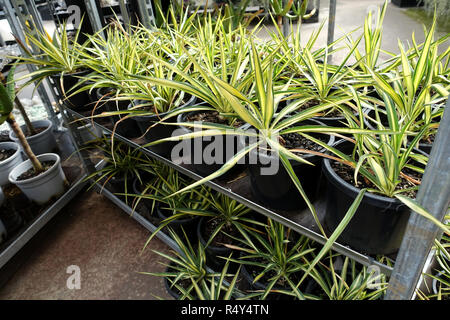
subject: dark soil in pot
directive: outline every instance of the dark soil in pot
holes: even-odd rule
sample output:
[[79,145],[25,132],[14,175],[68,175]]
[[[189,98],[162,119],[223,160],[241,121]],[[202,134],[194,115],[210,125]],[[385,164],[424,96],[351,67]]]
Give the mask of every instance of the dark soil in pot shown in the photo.
[[48,128],[46,127],[36,127],[38,128],[34,128],[34,132],[32,134],[28,129],[28,127],[24,132],[25,137],[31,137],[40,133],[46,130]]
[[[265,155],[258,154],[258,159],[257,163],[248,164],[248,171],[251,182],[251,188],[253,196],[259,201],[266,205],[276,209],[288,210],[301,209],[306,207],[306,203],[284,167],[280,160],[273,156],[269,158]],[[314,166],[296,161],[290,160],[291,165],[310,201],[313,202],[317,197],[321,176],[321,163],[322,157],[310,154],[300,154],[304,159],[314,164]],[[295,148],[307,149],[313,151],[325,152],[325,150],[318,145],[304,138],[298,134],[290,134],[282,137],[285,141],[285,146],[290,149]],[[311,135],[331,145],[334,141],[334,137],[320,134],[313,134]],[[273,165],[274,161],[278,161],[278,170],[273,174],[265,174],[261,171]],[[318,124],[322,124],[315,120],[312,120],[308,123]],[[267,158],[263,161],[261,157]]]
[[[185,141],[190,145],[186,150],[188,154],[183,154],[189,161],[194,171],[202,176],[207,176],[217,171],[238,152],[238,137],[230,135],[217,135],[205,139],[199,138],[189,139]],[[192,112],[184,114],[180,114],[177,119],[177,122],[206,122],[218,124],[228,124],[227,119],[220,117],[218,111],[203,111],[199,112]],[[241,172],[246,167],[238,163],[231,169],[216,179],[223,180],[228,180]],[[193,129],[183,126],[178,126],[184,134],[192,133]],[[234,125],[236,128],[242,126],[244,122],[237,120]]]
[[[191,215],[193,216],[187,216],[183,218],[172,221],[161,230],[168,235],[171,235],[166,228],[171,228],[182,240],[186,239],[184,233],[183,235],[183,230],[189,238],[190,243],[195,243],[197,240],[197,235],[196,230],[201,216],[197,216]],[[158,202],[155,208],[157,217],[161,219],[161,221],[168,218],[172,215],[172,211],[164,208],[168,206],[166,204]]]
[[52,168],[55,163],[55,161],[42,161],[41,163],[44,169],[42,172],[37,173],[34,168],[35,167],[32,167],[28,170],[17,177],[17,181],[21,181],[29,179],[36,177],[45,172],[51,168]]
[[9,158],[15,154],[17,150],[9,149],[0,149],[0,162],[5,160]]
[[[343,115],[339,110],[333,109],[328,112],[311,118],[312,119],[319,121],[325,125],[329,126],[330,127],[339,127],[337,128],[345,127],[347,122],[345,117]],[[301,106],[299,110],[304,110],[318,105],[321,103],[317,100],[313,99],[308,101]]]
[[74,95],[67,99],[66,100],[66,95],[69,96],[71,95],[70,89],[76,85],[80,81],[80,77],[86,76],[89,72],[89,70],[84,70],[76,72],[69,74],[64,74],[62,77],[62,83],[64,90],[61,86],[61,74],[49,76],[53,81],[60,96],[60,98],[66,106],[76,111],[88,111],[91,107],[89,104],[91,100],[88,91],[84,91]]
[[[221,272],[227,260],[219,257],[229,257],[233,250],[225,246],[224,244],[236,244],[234,240],[226,235],[226,233],[236,237],[240,236],[239,231],[232,225],[224,225],[221,230],[224,231],[218,233],[206,248],[206,262],[209,267],[215,271]],[[197,236],[203,246],[205,246],[210,236],[214,231],[220,221],[219,218],[201,217],[197,226]],[[239,265],[230,261],[228,271],[231,272],[235,272]]]
[[[370,255],[383,254],[387,255],[395,253],[400,246],[410,213],[408,208],[396,199],[382,196],[367,192],[364,197],[354,216],[338,239],[338,242],[346,244],[359,251]],[[322,167],[327,183],[327,191],[326,204],[325,225],[331,234],[340,222],[358,194],[360,189],[355,187],[337,172],[332,168],[338,166],[329,160],[324,158]],[[341,143],[335,147],[344,152],[351,152],[352,145],[347,143]],[[346,176],[351,182],[352,172]]]

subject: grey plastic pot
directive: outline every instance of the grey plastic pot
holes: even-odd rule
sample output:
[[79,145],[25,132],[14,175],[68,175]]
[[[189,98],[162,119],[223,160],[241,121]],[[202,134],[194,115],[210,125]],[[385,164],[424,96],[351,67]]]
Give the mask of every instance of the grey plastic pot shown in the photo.
[[77,127],[77,129],[80,135],[81,141],[83,143],[87,143],[93,140],[99,139],[102,135],[102,130],[96,126],[93,126],[92,123],[88,123],[84,125],[83,126]]
[[5,160],[0,162],[0,186],[2,186],[8,184],[9,182],[8,178],[9,174],[13,168],[20,164],[23,160],[21,154],[21,150],[20,146],[16,143],[12,142],[2,142],[4,143],[0,143],[0,150],[3,149],[11,150],[16,150],[16,151],[12,156]]
[[[53,123],[47,119],[33,121],[32,124],[35,128],[46,128],[45,130],[35,135],[26,138],[34,154],[38,155],[41,154],[54,152],[57,147],[56,139],[53,134]],[[11,129],[10,134],[10,139],[15,142],[19,144],[19,140]],[[22,131],[26,131],[26,125],[21,126]]]
[[36,156],[40,162],[47,161],[56,161],[50,169],[35,177],[19,181],[17,179],[21,174],[32,168],[32,164],[30,160],[26,160],[12,170],[9,175],[9,181],[14,184],[31,200],[41,205],[46,203],[53,198],[58,196],[64,193],[67,182],[66,178],[61,166],[61,160],[58,154],[48,153]]

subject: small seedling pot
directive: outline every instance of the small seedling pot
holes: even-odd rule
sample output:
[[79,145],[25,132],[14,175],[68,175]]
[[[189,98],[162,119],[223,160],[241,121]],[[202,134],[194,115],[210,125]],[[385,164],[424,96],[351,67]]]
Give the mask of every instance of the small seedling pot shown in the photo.
[[30,160],[24,161],[12,170],[9,175],[9,179],[10,183],[14,184],[31,200],[40,205],[44,204],[56,197],[64,193],[67,182],[65,175],[62,169],[60,157],[56,154],[48,153],[36,156],[40,162],[47,161],[56,161],[51,168],[37,176],[24,180],[18,181],[17,178],[22,174],[32,168],[32,164]]
[[21,151],[20,147],[17,143],[11,142],[3,142],[1,143],[0,144],[0,149],[15,150],[16,150],[14,154],[12,156],[5,160],[0,162],[0,186],[3,186],[9,183],[9,179],[8,178],[9,174],[13,168],[20,164],[23,160],[21,155]]
[[[351,220],[339,237],[338,241],[367,254],[384,254],[386,255],[394,253],[399,249],[410,214],[410,210],[397,199],[366,192],[356,212]],[[327,185],[325,223],[326,227],[330,233],[334,231],[341,221],[361,190],[347,182],[338,175],[331,166],[331,160],[324,158],[322,168]],[[344,152],[348,144],[344,142],[341,142],[335,147]]]
[[[39,133],[32,136],[26,137],[26,141],[27,140],[33,153],[37,155],[47,153],[52,153],[57,149],[57,145],[55,137],[53,134],[53,123],[47,119],[33,121],[32,124],[34,128],[46,128],[45,130]],[[10,139],[18,144],[20,144],[18,139],[13,131],[11,129],[10,134]],[[27,129],[26,125],[22,125],[21,128],[24,133]]]

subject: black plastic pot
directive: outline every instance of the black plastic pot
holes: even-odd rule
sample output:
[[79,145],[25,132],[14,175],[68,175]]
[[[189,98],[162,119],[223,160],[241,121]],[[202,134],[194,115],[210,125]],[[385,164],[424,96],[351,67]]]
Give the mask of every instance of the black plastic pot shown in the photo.
[[[171,284],[166,276],[163,279],[165,287],[167,291],[175,300],[179,300],[181,296],[179,292],[176,288],[177,287],[171,287]],[[166,272],[172,272],[172,268],[170,266],[174,263],[172,263],[166,268]]]
[[[366,192],[354,216],[338,239],[338,241],[367,254],[384,254],[386,255],[394,253],[399,249],[408,220],[410,213],[409,209],[398,200],[393,198],[386,197]],[[343,180],[332,168],[330,160],[324,158],[322,168],[327,184],[325,225],[330,233],[334,231],[357,196],[360,190]],[[341,142],[335,146],[345,153],[353,146],[345,142]]]
[[3,225],[6,231],[6,238],[9,239],[15,235],[18,230],[22,227],[24,221],[17,211],[13,210],[10,208],[6,209],[0,208],[0,221]]
[[[259,153],[255,148],[250,154],[251,159],[258,159],[257,163],[248,163],[248,172],[251,182],[251,190],[254,197],[258,200],[266,205],[276,209],[289,210],[300,209],[306,207],[306,203],[299,192],[280,160],[274,156]],[[296,161],[289,160],[308,197],[312,202],[316,199],[321,175],[321,169],[322,157],[310,154],[305,154],[301,156],[306,160],[314,164],[314,166]],[[262,174],[262,169],[268,168],[278,160],[278,169],[276,173],[272,175]],[[307,123],[318,125],[324,125],[316,120],[309,120]],[[334,143],[334,136],[330,136],[328,142],[329,146]]]
[[[125,176],[114,175],[111,179],[108,180],[108,184],[111,189],[110,190],[111,192],[116,193],[125,193],[125,182],[126,184],[128,194],[133,192],[133,184],[135,177],[133,174],[128,174],[127,178],[125,178]],[[120,198],[124,199],[126,197],[121,195]]]
[[[200,216],[194,216],[192,215],[185,218],[174,220],[165,226],[162,231],[169,235],[169,232],[166,232],[167,228],[171,228],[182,240],[186,239],[184,233],[183,235],[183,230],[189,238],[190,243],[194,243],[197,239],[197,226],[200,220]],[[169,218],[173,212],[163,209],[164,204],[157,203],[155,207],[156,213],[158,218],[162,220]]]
[[[162,113],[158,114],[154,114],[146,116],[133,116],[133,118],[136,122],[140,131],[141,135],[144,135],[144,138],[147,143],[153,142],[161,139],[171,137],[173,133],[177,126],[173,125],[159,124],[154,125],[156,123],[157,123],[166,116],[169,114],[167,113]],[[165,142],[153,146],[147,147],[152,151],[157,153],[165,157],[170,157],[172,149],[178,142]],[[191,105],[196,102],[196,98],[192,96],[185,105],[179,108]],[[177,122],[175,117],[172,117],[164,121],[166,122],[173,123]],[[141,103],[140,101],[136,101],[128,106],[128,110],[129,109]],[[154,127],[150,128],[153,124]]]
[[[111,112],[116,111],[127,110],[127,109],[131,101],[104,101],[111,97],[111,93],[113,92],[113,88],[108,88],[102,87],[95,90],[95,99],[93,102],[101,101],[97,107],[99,107],[107,111]],[[134,118],[127,118],[127,119],[120,121],[116,128],[116,133],[126,138],[131,139],[141,136],[141,132]],[[117,123],[120,119],[126,116],[126,115],[121,116],[117,115],[111,117],[113,124]]]
[[[229,257],[233,250],[224,246],[214,246],[210,244],[206,247],[205,251],[206,255],[206,262],[209,267],[215,271],[220,272],[223,268],[227,260],[219,257]],[[202,217],[199,221],[197,228],[197,236],[200,242],[204,246],[206,246],[207,239],[204,239],[203,234],[204,229],[208,219],[212,219],[209,217]],[[237,268],[237,264],[230,262],[228,271],[231,272],[235,271]]]
[[49,76],[55,84],[56,88],[61,99],[65,105],[69,108],[79,112],[91,110],[92,106],[90,105],[91,101],[88,91],[84,91],[74,95],[67,99],[65,95],[70,96],[70,89],[76,85],[80,81],[80,77],[86,76],[89,72],[89,70],[84,70],[69,74],[63,74],[62,79],[62,83],[64,90],[61,86],[61,74]]
[[[227,135],[218,135],[209,137],[207,139],[201,138],[188,139],[184,142],[190,145],[184,150],[188,153],[183,154],[183,159],[189,159],[189,162],[195,172],[203,176],[207,176],[217,171],[230,159],[238,152],[238,140],[237,136]],[[244,167],[242,164],[233,165],[235,166],[217,179],[222,180],[226,180],[234,176],[243,171]],[[187,116],[197,113],[195,111],[178,115],[177,122],[187,122]],[[183,126],[177,126],[181,134],[188,134],[193,132],[190,128]],[[207,155],[215,153],[217,150],[219,155],[210,160],[204,159],[203,154],[207,151]],[[214,146],[218,146],[222,146],[222,148],[218,150]]]

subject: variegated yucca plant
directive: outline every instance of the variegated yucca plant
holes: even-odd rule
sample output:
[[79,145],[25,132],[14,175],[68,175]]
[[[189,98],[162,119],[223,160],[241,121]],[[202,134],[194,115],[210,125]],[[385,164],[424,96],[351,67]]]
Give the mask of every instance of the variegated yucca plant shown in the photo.
[[48,77],[58,75],[60,76],[60,86],[65,93],[70,91],[71,88],[64,88],[62,79],[64,75],[75,73],[90,68],[83,59],[81,54],[86,48],[88,44],[87,40],[79,44],[80,32],[80,28],[72,35],[67,29],[67,24],[63,23],[59,32],[56,30],[54,36],[50,37],[45,31],[43,33],[36,29],[36,36],[28,33],[25,38],[39,53],[33,54],[29,47],[18,39],[17,40],[19,44],[23,49],[26,54],[19,57],[10,57],[15,60],[20,64],[32,64],[38,68],[34,71],[18,79],[19,80],[28,79],[22,86],[22,88],[32,83],[38,85]]
[[170,289],[178,292],[178,300],[231,300],[235,299],[246,300],[259,296],[256,294],[247,294],[238,289],[237,284],[240,268],[235,273],[229,272],[229,261],[226,262],[221,272],[213,272],[207,267],[206,262],[205,248],[198,242],[195,248],[184,231],[184,240],[170,229],[169,233],[180,249],[179,251],[173,251],[173,256],[159,251],[153,250],[157,254],[166,259],[169,263],[162,263],[167,269],[166,271],[157,273],[153,272],[139,272],[145,275],[164,277],[169,284]]
[[[206,70],[203,74],[209,85],[213,86],[230,107],[234,115],[251,126],[254,130],[247,130],[221,124],[207,123],[182,122],[176,124],[192,128],[199,128],[203,130],[163,139],[144,145],[144,147],[153,145],[167,141],[178,141],[200,137],[207,137],[221,134],[226,135],[240,136],[244,139],[249,137],[250,143],[242,148],[217,171],[178,192],[182,192],[188,189],[202,184],[220,176],[229,170],[250,152],[259,148],[268,148],[276,155],[304,199],[320,227],[315,209],[307,197],[300,181],[294,172],[291,161],[298,161],[304,163],[309,163],[299,154],[285,148],[282,143],[283,139],[279,137],[289,133],[297,133],[308,139],[314,140],[308,133],[335,134],[367,133],[371,131],[360,127],[346,128],[336,128],[323,125],[306,125],[301,123],[320,113],[334,107],[334,103],[324,103],[304,110],[298,111],[304,100],[295,100],[277,113],[278,105],[284,95],[274,89],[273,78],[273,71],[276,63],[270,55],[261,58],[256,46],[252,45],[250,58],[252,81],[254,85],[254,93],[250,97],[216,76],[210,71]],[[141,77],[142,80],[163,84],[184,90],[205,100],[214,98],[214,94],[202,84],[195,86],[161,79]],[[332,148],[320,140],[319,144],[326,149]],[[196,83],[197,79],[189,78],[190,83]],[[193,106],[184,111],[189,111],[197,107]],[[307,153],[309,151],[301,150],[299,152]],[[282,91],[287,89],[288,83]]]

